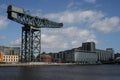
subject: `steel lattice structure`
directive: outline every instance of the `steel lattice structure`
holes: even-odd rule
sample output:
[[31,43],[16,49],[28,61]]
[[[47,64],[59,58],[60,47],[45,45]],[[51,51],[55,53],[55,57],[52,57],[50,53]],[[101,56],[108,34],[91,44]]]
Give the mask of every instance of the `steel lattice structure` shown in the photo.
[[40,28],[35,28],[31,26],[30,27],[26,26],[25,25],[22,29],[22,37],[21,52],[21,58],[22,62],[36,61],[35,60],[35,58],[33,54],[39,54],[41,50],[41,44],[40,46],[41,42],[40,40],[41,40],[40,34],[41,36],[41,32]]
[[8,16],[9,19],[24,25],[24,27],[22,27],[22,37],[21,52],[21,61],[24,62],[30,62],[35,61],[35,54],[40,54],[41,50],[41,28],[59,28],[63,26],[63,24],[61,23],[54,22],[44,18],[42,19],[35,16],[36,17],[26,14],[23,8],[19,8],[11,5],[8,6],[8,12],[7,10]]

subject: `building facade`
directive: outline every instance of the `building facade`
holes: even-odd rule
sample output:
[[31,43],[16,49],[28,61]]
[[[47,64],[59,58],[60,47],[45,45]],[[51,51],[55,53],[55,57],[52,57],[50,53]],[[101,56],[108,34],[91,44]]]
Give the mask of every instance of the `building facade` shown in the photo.
[[75,62],[75,63],[86,64],[96,64],[97,62],[97,54],[94,52],[95,53],[91,52],[79,51],[75,51],[74,56],[75,60],[74,58]]
[[98,61],[103,62],[109,61],[110,59],[114,59],[114,50],[112,48],[108,48],[105,50],[96,49],[96,53],[98,57]]
[[95,44],[94,42],[85,42],[87,43],[82,43],[82,46],[80,47],[69,50],[63,51],[57,53],[53,53],[53,55],[51,52],[50,56],[52,57],[53,61],[54,62],[58,62],[56,61],[67,63],[73,63],[88,64],[95,64],[97,62],[106,62],[110,60],[110,59],[114,59],[114,50],[112,48],[108,48],[105,50],[96,49]]
[[10,47],[4,46],[0,46],[0,52],[2,52],[7,55],[20,55],[20,47]]
[[3,63],[14,63],[19,62],[20,48],[21,47],[10,47],[4,46],[0,46],[0,62]]
[[117,59],[115,58],[120,57],[120,53],[116,53],[115,55],[114,53],[114,58]]
[[40,57],[40,61],[43,62],[47,62],[48,63],[52,62],[52,57],[50,55],[46,54],[42,54]]
[[4,55],[3,60],[2,62],[9,63],[15,63],[19,62],[19,56],[17,55]]
[[96,47],[95,49],[95,43],[93,42],[85,42],[87,43],[82,43],[82,50],[85,51],[95,52]]
[[19,62],[19,56],[17,55],[5,55],[4,53],[0,53],[0,62],[3,63],[14,63]]

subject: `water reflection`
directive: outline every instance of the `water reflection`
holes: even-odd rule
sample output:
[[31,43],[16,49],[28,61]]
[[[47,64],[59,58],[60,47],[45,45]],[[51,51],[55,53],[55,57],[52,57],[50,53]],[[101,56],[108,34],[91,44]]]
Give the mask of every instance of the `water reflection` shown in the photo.
[[35,74],[33,69],[35,68],[29,67],[21,67],[19,74],[20,78],[19,76],[19,80],[35,80],[35,75],[34,77]]

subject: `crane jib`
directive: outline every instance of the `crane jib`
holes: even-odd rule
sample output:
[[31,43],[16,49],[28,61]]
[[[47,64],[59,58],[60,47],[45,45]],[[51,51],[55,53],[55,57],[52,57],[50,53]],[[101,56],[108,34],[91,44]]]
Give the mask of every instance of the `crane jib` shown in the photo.
[[8,8],[8,12],[7,10],[8,14],[8,18],[12,20],[22,24],[25,25],[36,27],[41,28],[59,28],[63,26],[63,23],[59,23],[51,21],[45,18],[41,19],[43,18],[38,18],[37,16],[33,16],[29,15],[24,12],[24,9],[15,7],[10,5]]

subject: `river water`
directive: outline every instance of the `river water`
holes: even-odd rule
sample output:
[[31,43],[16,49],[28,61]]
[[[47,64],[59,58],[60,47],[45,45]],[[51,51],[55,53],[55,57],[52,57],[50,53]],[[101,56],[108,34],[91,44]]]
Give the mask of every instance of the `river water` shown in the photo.
[[120,80],[120,65],[84,65],[80,66],[79,64],[79,66],[75,65],[77,66],[39,66],[29,67],[31,66],[27,67],[0,67],[0,80]]

